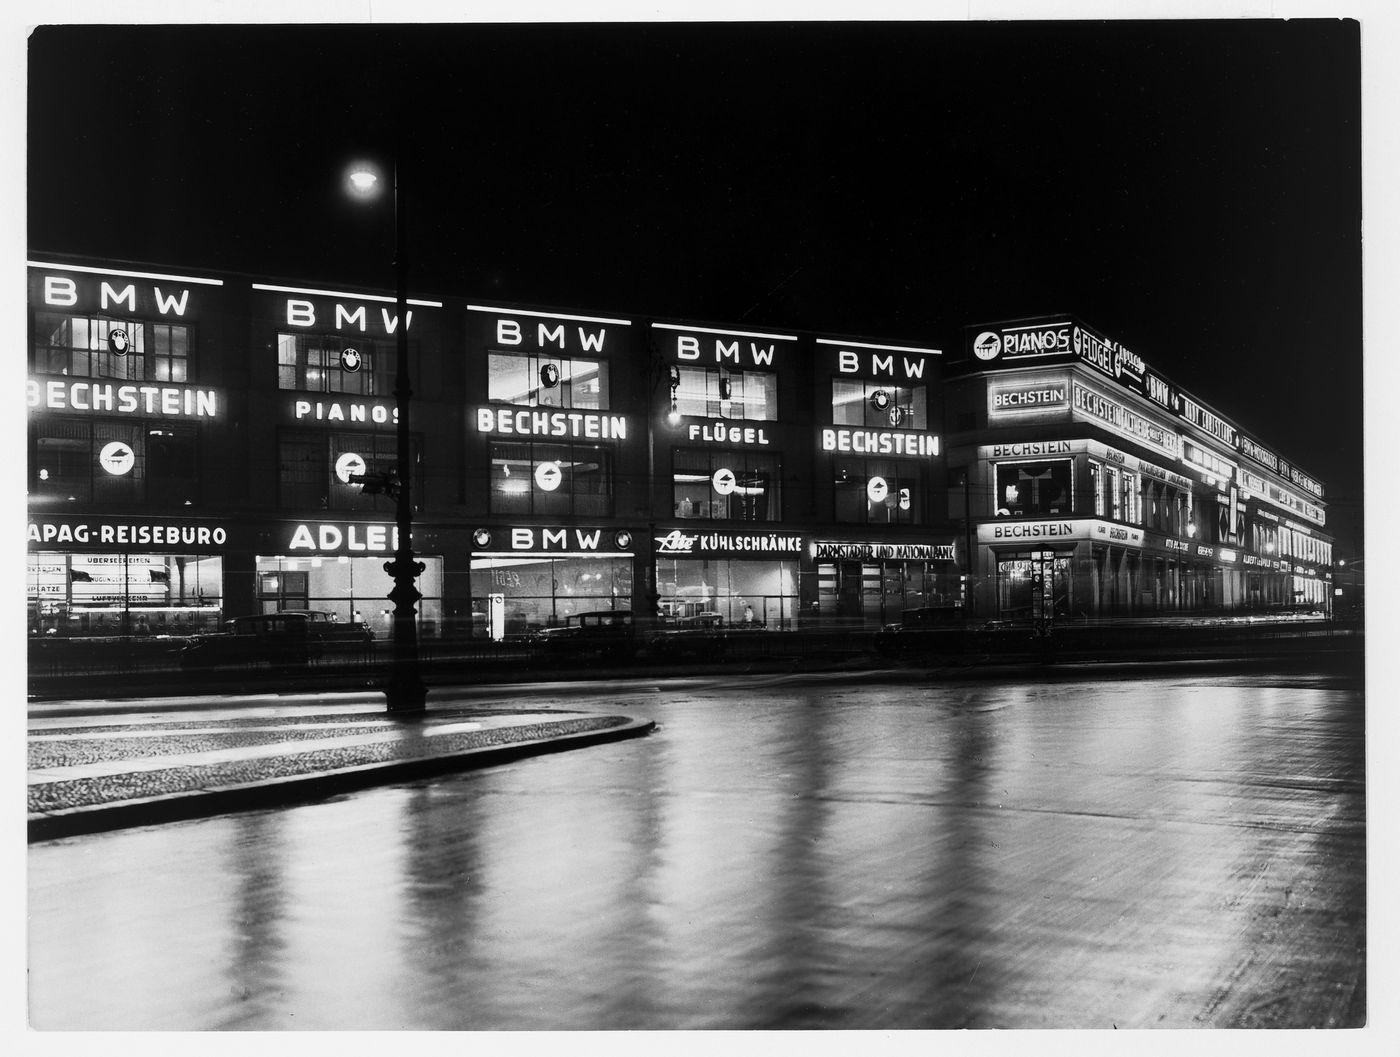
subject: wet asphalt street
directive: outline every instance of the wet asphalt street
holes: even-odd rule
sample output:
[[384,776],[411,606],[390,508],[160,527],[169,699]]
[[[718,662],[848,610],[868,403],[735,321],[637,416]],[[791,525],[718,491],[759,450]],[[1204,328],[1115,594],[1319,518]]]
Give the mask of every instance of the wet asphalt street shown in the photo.
[[1324,676],[1235,677],[1183,668],[1180,676],[1114,680],[1000,681],[744,678],[625,685],[592,701],[544,687],[503,689],[510,702],[651,717],[661,729],[645,738],[532,759],[472,773],[346,795],[323,803],[32,844],[29,850],[30,1022],[36,1029],[450,1029],[1343,1027],[1363,1023],[1366,1003],[1363,697],[1357,686]]

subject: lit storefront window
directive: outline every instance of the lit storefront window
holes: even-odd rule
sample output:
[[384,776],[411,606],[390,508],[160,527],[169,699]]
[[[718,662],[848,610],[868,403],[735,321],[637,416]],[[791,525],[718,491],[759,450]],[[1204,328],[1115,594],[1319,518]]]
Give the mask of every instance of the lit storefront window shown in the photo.
[[[546,627],[564,624],[568,617],[587,612],[630,609],[632,592],[632,560],[630,556],[605,557],[483,556],[473,558],[471,567],[472,637],[519,638]],[[503,622],[493,637],[490,625],[490,607],[493,596],[499,599]]]
[[[271,613],[283,610],[311,610],[327,612],[337,621],[367,623],[377,639],[391,638],[394,604],[386,598],[393,585],[384,569],[385,554],[369,556],[259,556],[256,561],[256,598],[259,613]],[[414,583],[423,597],[415,604],[420,636],[428,639],[442,635],[443,558],[414,554],[425,568]]]
[[28,628],[30,636],[77,637],[183,635],[217,631],[222,620],[223,558],[218,556],[161,554],[35,552],[27,557]]
[[522,406],[593,410],[607,410],[609,406],[609,366],[608,361],[539,353],[521,354],[493,352],[488,356],[488,400]]
[[184,324],[38,312],[35,317],[35,339],[31,367],[35,372],[76,377],[183,382],[188,381],[192,339],[191,327]]
[[494,514],[608,516],[612,514],[614,486],[614,456],[611,449],[599,445],[538,443],[491,444],[490,449],[489,509]]
[[663,619],[680,622],[699,617],[719,616],[726,625],[761,625],[769,630],[784,630],[789,628],[798,610],[797,560],[705,559],[657,559],[657,584],[660,613]]

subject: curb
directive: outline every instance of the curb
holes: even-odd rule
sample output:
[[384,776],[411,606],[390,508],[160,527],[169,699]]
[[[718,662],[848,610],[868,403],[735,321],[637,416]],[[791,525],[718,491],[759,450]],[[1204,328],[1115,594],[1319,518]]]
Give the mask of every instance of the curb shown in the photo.
[[182,791],[159,796],[29,815],[27,826],[29,843],[140,826],[190,820],[241,811],[296,805],[366,788],[500,765],[520,759],[644,736],[655,730],[653,720],[628,720],[614,727],[467,749],[455,752],[356,765],[305,775],[297,775],[203,790]]

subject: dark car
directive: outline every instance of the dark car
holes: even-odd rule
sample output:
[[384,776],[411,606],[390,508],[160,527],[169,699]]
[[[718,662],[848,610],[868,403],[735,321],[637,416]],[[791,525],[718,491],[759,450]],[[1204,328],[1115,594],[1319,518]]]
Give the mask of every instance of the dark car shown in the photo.
[[224,631],[195,637],[179,654],[182,667],[206,667],[268,663],[274,666],[304,665],[312,659],[334,652],[356,652],[370,649],[375,637],[366,623],[341,621],[332,613],[308,610],[287,610],[273,613],[233,618],[226,622]]
[[721,615],[715,612],[701,612],[690,616],[677,618],[662,624],[647,638],[648,653],[657,657],[693,656],[702,658],[722,656],[726,652],[728,632]]
[[631,611],[626,610],[586,612],[567,617],[565,625],[544,628],[535,635],[533,641],[544,651],[573,659],[596,658],[615,660],[631,657],[636,651],[635,630]]
[[957,653],[964,649],[968,629],[965,610],[960,606],[914,608],[903,612],[898,622],[887,625],[875,634],[874,643],[876,651],[885,656],[898,659],[909,659]]

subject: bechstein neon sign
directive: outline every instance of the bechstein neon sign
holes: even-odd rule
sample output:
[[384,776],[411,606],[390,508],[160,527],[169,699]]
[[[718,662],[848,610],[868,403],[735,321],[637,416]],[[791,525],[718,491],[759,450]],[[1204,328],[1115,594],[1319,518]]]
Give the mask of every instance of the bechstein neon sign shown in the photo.
[[476,426],[479,433],[486,434],[575,439],[625,440],[627,435],[627,421],[625,416],[573,411],[544,411],[509,408],[495,408],[483,407],[476,410]]
[[32,379],[27,379],[26,394],[28,408],[53,411],[110,413],[172,418],[215,418],[219,412],[218,390],[173,386],[116,384],[74,379]]
[[839,428],[829,428],[821,430],[821,447],[823,451],[832,452],[913,456],[936,456],[939,452],[939,436],[917,433]]

